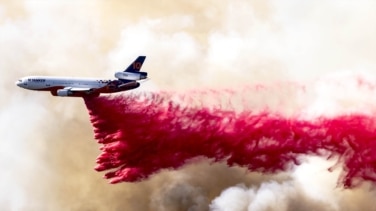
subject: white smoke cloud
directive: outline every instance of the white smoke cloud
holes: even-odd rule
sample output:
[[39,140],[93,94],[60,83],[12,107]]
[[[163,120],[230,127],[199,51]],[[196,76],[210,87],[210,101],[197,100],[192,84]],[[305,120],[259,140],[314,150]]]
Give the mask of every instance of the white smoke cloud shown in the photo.
[[325,210],[329,211],[338,210],[348,210],[369,209],[374,206],[372,199],[376,193],[374,190],[370,190],[369,185],[364,185],[360,188],[353,190],[345,190],[337,183],[340,172],[338,168],[333,172],[329,172],[328,168],[334,165],[334,163],[318,157],[310,157],[291,174],[291,178],[280,182],[272,180],[266,180],[260,185],[254,185],[248,186],[244,184],[239,184],[226,189],[216,198],[210,203],[210,210],[217,211],[225,211],[258,210],[262,211],[267,210],[279,210],[283,211],[292,210]]
[[230,187],[221,194],[221,196],[215,199],[210,209],[219,211],[226,210],[288,210],[289,205],[291,198],[297,198],[298,193],[298,189],[291,184],[291,182],[286,182],[279,184],[275,181],[263,183],[258,189],[252,188],[248,189],[245,185],[242,184],[234,187]]
[[[376,3],[369,1],[288,1],[226,1],[220,4],[216,1],[197,2],[185,1],[146,2],[94,1],[35,1],[0,2],[0,71],[3,81],[0,85],[0,128],[3,138],[0,144],[0,163],[5,169],[1,177],[0,207],[6,210],[35,209],[40,210],[124,209],[153,210],[205,210],[209,209],[216,210],[304,210],[308,209],[325,210],[346,210],[375,209],[373,201],[375,194],[367,184],[354,190],[342,190],[337,184],[340,168],[335,173],[326,171],[331,164],[323,161],[309,160],[287,177],[250,174],[239,168],[227,168],[224,164],[210,165],[204,162],[188,166],[175,172],[163,172],[142,183],[110,186],[93,169],[98,146],[93,141],[92,133],[83,103],[80,99],[53,98],[47,93],[37,93],[19,89],[14,84],[14,80],[27,75],[58,75],[112,77],[113,72],[123,69],[136,55],[143,54],[148,56],[144,67],[149,73],[152,80],[144,84],[143,90],[159,89],[174,90],[180,89],[236,87],[253,84],[273,84],[282,82],[280,86],[251,96],[255,107],[268,106],[272,109],[290,113],[303,106],[308,116],[357,111],[372,112],[375,104],[371,89],[357,85],[355,78],[361,72],[360,77],[373,84],[376,65],[375,15]],[[287,81],[297,81],[308,86],[306,93],[295,89],[282,90]],[[341,81],[339,86],[331,81]]]

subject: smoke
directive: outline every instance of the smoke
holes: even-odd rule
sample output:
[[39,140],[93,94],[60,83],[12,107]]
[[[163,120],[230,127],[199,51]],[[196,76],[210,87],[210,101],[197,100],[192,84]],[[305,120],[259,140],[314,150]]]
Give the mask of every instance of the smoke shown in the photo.
[[[227,1],[220,4],[215,1],[195,2],[189,1],[139,2],[101,1],[4,1],[0,2],[0,70],[2,78],[0,93],[0,130],[2,134],[0,162],[3,167],[0,207],[5,210],[80,210],[84,209],[101,210],[118,210],[126,208],[136,210],[187,210],[226,209],[218,202],[224,197],[229,204],[237,201],[230,195],[225,194],[227,189],[239,187],[246,192],[260,193],[276,181],[281,187],[275,189],[286,195],[285,199],[287,209],[299,208],[303,209],[340,210],[372,209],[374,194],[368,183],[351,190],[336,188],[339,173],[335,174],[326,170],[335,164],[318,159],[305,161],[297,168],[282,175],[263,175],[248,172],[244,168],[228,167],[224,163],[213,164],[203,161],[189,165],[175,171],[163,171],[142,182],[110,185],[93,168],[100,147],[93,139],[93,133],[85,106],[81,99],[53,98],[47,93],[37,93],[20,89],[14,85],[14,80],[27,75],[55,75],[110,78],[115,71],[121,70],[139,54],[148,55],[144,68],[152,79],[143,85],[139,90],[149,91],[159,89],[170,90],[236,88],[240,85],[261,84],[261,91],[250,94],[252,109],[268,108],[288,116],[299,110],[307,116],[326,114],[334,116],[360,110],[366,115],[372,114],[375,103],[372,90],[356,84],[353,79],[355,75],[362,75],[372,84],[375,65],[375,3],[367,1],[348,2],[338,1],[301,2],[255,1]],[[287,90],[285,81],[298,81],[308,92],[297,91],[290,85]],[[275,89],[262,89],[262,86],[275,86]],[[289,194],[296,195],[300,201],[292,199]],[[317,83],[311,82],[324,77]]]

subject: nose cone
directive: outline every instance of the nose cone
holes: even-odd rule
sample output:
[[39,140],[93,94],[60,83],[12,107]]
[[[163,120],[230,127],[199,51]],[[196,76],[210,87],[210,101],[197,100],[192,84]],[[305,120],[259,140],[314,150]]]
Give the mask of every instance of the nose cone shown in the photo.
[[21,79],[17,81],[16,80],[15,84],[20,87],[22,87],[22,80]]

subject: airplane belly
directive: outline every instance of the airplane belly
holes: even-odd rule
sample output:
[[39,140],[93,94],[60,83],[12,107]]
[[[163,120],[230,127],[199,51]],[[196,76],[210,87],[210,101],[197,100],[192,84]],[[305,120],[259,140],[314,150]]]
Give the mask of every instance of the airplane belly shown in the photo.
[[114,93],[129,90],[134,89],[140,86],[140,85],[138,82],[134,81],[126,83],[120,83],[116,81],[117,82],[113,81],[115,82],[110,83],[103,87],[96,90],[97,92],[102,93]]

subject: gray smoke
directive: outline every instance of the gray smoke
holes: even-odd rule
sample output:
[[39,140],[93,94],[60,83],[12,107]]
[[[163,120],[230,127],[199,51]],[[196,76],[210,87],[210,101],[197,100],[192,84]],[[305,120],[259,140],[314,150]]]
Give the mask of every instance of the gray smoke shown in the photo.
[[[2,82],[0,86],[0,130],[3,136],[0,146],[0,163],[3,168],[0,184],[0,206],[2,210],[281,210],[376,210],[373,200],[375,193],[370,183],[352,190],[344,190],[336,183],[341,174],[340,165],[333,173],[326,170],[335,164],[322,158],[306,158],[302,165],[289,172],[273,175],[251,173],[240,167],[228,167],[224,164],[213,164],[205,160],[194,162],[177,171],[164,171],[143,182],[110,185],[93,169],[99,146],[93,139],[93,133],[87,112],[81,99],[51,97],[48,93],[40,93],[23,90],[14,85],[14,81],[21,77],[29,75],[53,75],[112,78],[113,72],[121,70],[138,55],[145,54],[147,58],[144,69],[149,72],[151,80],[144,84],[140,90],[181,90],[215,88],[235,88],[260,84],[272,87],[257,93],[250,93],[250,107],[255,109],[267,107],[273,110],[289,114],[299,111],[304,118],[356,111],[372,113],[376,102],[372,90],[357,83],[358,77],[374,85],[376,62],[376,3],[369,1],[290,1],[264,0],[206,1],[97,1],[60,1],[0,1],[0,70]],[[294,89],[289,82],[306,85],[306,90]]]

